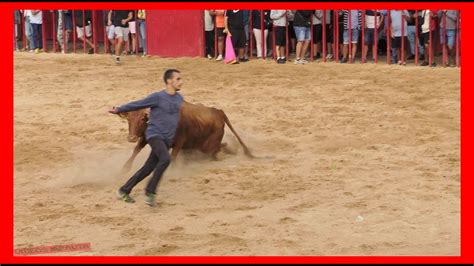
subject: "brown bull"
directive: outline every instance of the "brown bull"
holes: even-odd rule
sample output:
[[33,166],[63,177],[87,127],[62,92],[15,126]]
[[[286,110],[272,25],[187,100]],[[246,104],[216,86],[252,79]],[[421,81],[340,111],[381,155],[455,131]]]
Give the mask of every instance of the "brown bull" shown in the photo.
[[[216,159],[216,154],[222,149],[229,152],[226,148],[226,143],[222,143],[225,124],[228,126],[244,149],[244,154],[251,158],[255,158],[235,131],[225,113],[221,110],[211,107],[183,102],[180,111],[180,118],[177,129],[175,139],[172,145],[172,150],[171,157],[173,161],[181,150],[198,150]],[[127,118],[129,129],[128,141],[137,143],[131,156],[123,167],[123,171],[129,171],[136,156],[146,144],[145,134],[149,112],[148,108],[136,111],[118,114],[123,118]]]

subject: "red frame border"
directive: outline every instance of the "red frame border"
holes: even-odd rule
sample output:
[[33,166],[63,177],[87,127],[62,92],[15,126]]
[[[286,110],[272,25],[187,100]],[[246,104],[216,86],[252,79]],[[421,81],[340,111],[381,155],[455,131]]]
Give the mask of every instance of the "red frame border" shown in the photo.
[[[463,60],[461,71],[461,244],[461,256],[326,256],[322,257],[310,256],[173,256],[148,256],[144,257],[102,256],[75,257],[71,256],[13,256],[13,124],[13,45],[11,41],[0,42],[2,54],[1,67],[3,71],[2,75],[6,86],[1,92],[2,111],[8,122],[1,132],[2,161],[0,160],[4,176],[0,181],[0,203],[2,214],[0,221],[0,263],[291,263],[432,263],[474,263],[473,236],[473,182],[470,178],[473,163],[468,150],[473,146],[471,138],[473,130],[467,119],[472,112],[472,108],[469,103],[473,98],[468,76],[473,67]],[[354,9],[359,8],[382,9],[418,9],[422,8],[437,9],[459,9],[467,12],[474,7],[474,3],[446,2],[360,2],[336,3],[266,2],[254,3],[236,2],[184,3],[120,2],[116,3],[108,2],[90,2],[86,3],[72,2],[43,3],[39,2],[25,3],[4,3],[0,4],[2,16],[7,22],[5,31],[7,38],[13,35],[13,9],[62,9],[66,7],[70,9],[109,9],[112,4],[114,9],[142,8],[147,9],[212,9],[218,8],[231,9],[235,8],[256,9],[262,9],[270,7],[286,9]],[[469,47],[472,37],[466,29],[474,29],[474,17],[470,14],[463,17],[462,28],[464,45],[460,47],[464,58],[474,58],[474,50]]]

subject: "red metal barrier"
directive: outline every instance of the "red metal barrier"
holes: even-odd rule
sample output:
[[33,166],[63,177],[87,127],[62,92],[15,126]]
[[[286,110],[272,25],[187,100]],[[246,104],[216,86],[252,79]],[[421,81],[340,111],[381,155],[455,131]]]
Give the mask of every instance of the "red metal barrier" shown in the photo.
[[442,61],[443,67],[446,67],[447,59],[447,53],[446,48],[447,50],[446,37],[447,33],[446,24],[446,12],[443,12],[442,15],[442,23],[443,25],[441,30],[443,34],[443,42],[442,53],[443,53],[442,57]]
[[284,59],[288,60],[289,58],[289,47],[290,43],[289,38],[288,17],[288,11],[290,10],[285,10],[285,26],[286,42],[286,58]]
[[[139,53],[139,24],[137,16],[138,10],[134,10],[135,26],[135,54],[138,55]],[[205,32],[203,29],[203,38],[205,41]],[[204,24],[204,16],[203,18],[203,26]],[[204,27],[203,28],[204,30]]]
[[401,49],[399,61],[402,61],[400,62],[405,63],[404,48],[405,41],[404,28],[405,21],[404,12],[406,10],[402,10],[400,11],[401,13]]
[[262,59],[266,59],[266,52],[265,47],[266,41],[264,37],[264,14],[263,10],[260,10],[260,18],[261,28],[260,26],[261,34],[261,43]]
[[[361,48],[362,52],[362,56],[361,61],[363,65],[365,63],[365,59],[367,56],[367,54],[364,54],[365,52],[365,18],[365,10],[361,10],[362,14],[362,22],[361,28],[362,42]],[[368,49],[367,51],[366,53],[368,53]]]
[[432,66],[433,58],[432,59],[433,52],[433,48],[432,33],[431,29],[432,19],[432,12],[430,9],[429,18],[429,66]]
[[322,61],[325,62],[326,62],[326,50],[327,46],[326,37],[326,10],[323,10],[322,25],[322,43],[323,41],[322,50]]
[[21,25],[20,23],[22,30],[22,45],[24,50],[26,50],[27,45],[26,30],[25,19],[24,15],[24,11],[21,11]]
[[82,10],[82,18],[83,22],[82,26],[83,36],[82,35],[83,41],[83,52],[86,53],[86,40],[87,36],[86,31],[86,24],[85,17],[86,13],[85,15],[85,10]]
[[338,63],[339,61],[339,11],[337,10],[334,11],[335,15],[335,21],[334,26],[335,24],[335,32],[334,36],[335,40],[335,53],[334,51],[335,57],[335,62]]
[[[104,27],[104,47],[105,45],[104,49],[106,54],[109,53],[109,47],[110,45],[108,37],[108,11],[106,15],[107,17],[107,19],[103,19],[106,21]],[[110,13],[110,10],[109,11]]]
[[214,18],[214,33],[215,31],[214,38],[214,46],[215,54],[214,52],[215,56],[213,57],[217,58],[218,54],[218,36],[217,31],[218,33],[217,28],[217,16],[215,13]]
[[276,51],[275,36],[275,26],[272,22],[272,44],[273,54],[272,52],[273,56],[273,59],[276,60],[276,53],[277,55]]
[[387,10],[387,25],[386,30],[387,48],[386,56],[387,58],[387,64],[390,64],[391,62],[391,28],[390,30],[391,25],[391,21],[390,10]]
[[458,14],[456,22],[456,66],[459,67],[460,65],[460,59],[459,55],[460,49],[460,24],[461,12],[462,11],[458,10]]
[[250,59],[254,58],[253,57],[253,35],[254,37],[253,28],[253,14],[252,16],[253,10],[250,10],[249,15],[249,31],[250,39],[249,37],[250,47]]
[[349,42],[348,48],[349,52],[348,53],[349,57],[349,61],[352,65],[353,62],[352,53],[352,22],[351,24],[352,17],[351,19],[352,14],[351,10],[348,10],[348,24]]
[[56,27],[55,22],[56,24],[55,10],[53,10],[52,13],[52,20],[53,36],[53,52],[57,52],[57,48],[56,35]]
[[[310,61],[313,62],[314,60],[314,46],[313,42],[314,38],[314,33],[313,16],[315,15],[311,14],[310,19],[310,53]],[[302,54],[302,58],[306,57],[304,56],[306,55]],[[304,47],[304,42],[303,45]]]
[[419,34],[418,30],[419,24],[419,17],[418,10],[416,10],[415,13],[415,24],[416,28],[415,33],[415,65],[418,65],[419,61]]
[[46,22],[45,13],[47,13],[43,10],[41,10],[42,14],[42,22],[41,26],[42,30],[42,41],[41,39],[43,46],[43,51],[45,52],[49,51],[47,50],[46,33],[46,26],[45,28]]
[[77,35],[76,30],[76,24],[74,10],[71,10],[72,16],[71,14],[72,18],[72,31],[73,37],[72,35],[73,41],[73,52],[76,53],[76,39]]
[[[91,27],[92,33],[93,42],[94,48],[93,46],[94,53],[97,53],[97,38],[96,33],[97,25],[96,16],[96,12],[94,9],[92,12],[92,23]],[[104,35],[106,35],[105,33]]]
[[378,58],[378,29],[379,31],[378,24],[378,20],[377,22],[378,16],[378,10],[374,10],[374,15],[375,13],[374,20],[374,42],[372,50],[373,55],[374,59],[374,63],[377,64]]

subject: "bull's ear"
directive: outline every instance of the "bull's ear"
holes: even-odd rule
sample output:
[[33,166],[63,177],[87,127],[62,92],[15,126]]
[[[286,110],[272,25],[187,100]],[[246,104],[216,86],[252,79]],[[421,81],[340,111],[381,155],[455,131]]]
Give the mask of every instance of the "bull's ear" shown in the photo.
[[124,119],[126,119],[128,116],[128,112],[121,112],[123,113],[118,113],[118,116]]

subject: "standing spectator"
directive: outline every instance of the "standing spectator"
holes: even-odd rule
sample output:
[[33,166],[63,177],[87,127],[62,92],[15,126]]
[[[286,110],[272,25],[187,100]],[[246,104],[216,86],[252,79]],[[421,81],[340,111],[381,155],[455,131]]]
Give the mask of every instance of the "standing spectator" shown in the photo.
[[212,59],[213,58],[212,53],[213,55],[214,45],[214,25],[213,16],[211,16],[209,10],[204,10],[205,37],[206,53],[208,59]]
[[294,28],[297,41],[296,48],[296,59],[294,64],[304,64],[308,62],[304,57],[308,49],[310,41],[310,34],[311,16],[314,12],[311,10],[297,10],[294,17]]
[[[390,10],[391,24],[391,29],[392,47],[396,52],[396,60],[398,60],[397,64],[401,65],[405,65],[406,61],[405,55],[401,52],[402,42],[403,42],[404,47],[407,47],[408,40],[407,37],[408,33],[407,32],[407,23],[410,18],[410,16],[407,10]],[[402,24],[404,31],[402,34]]]
[[30,21],[32,14],[31,10],[24,10],[25,26],[25,34],[27,39],[26,46],[26,50],[30,51],[28,52],[33,52],[34,50],[33,33],[33,29],[31,24]]
[[218,39],[218,56],[216,57],[216,61],[220,61],[223,60],[223,54],[225,34],[224,32],[225,28],[225,17],[224,19],[225,10],[210,10],[210,15],[215,16],[216,26],[216,32]]
[[[376,61],[375,60],[375,56],[377,52],[375,49],[374,40],[375,42],[375,30],[377,30],[378,31],[381,26],[383,22],[383,17],[378,11],[370,10],[366,10],[365,15],[364,49],[363,54],[364,61],[368,60],[367,59],[368,51],[369,46],[372,46],[372,60]],[[377,21],[377,25],[375,25],[375,21]]]
[[111,55],[114,55],[115,53],[115,46],[114,42],[115,36],[115,31],[113,23],[111,24],[108,23],[109,19],[109,13],[113,10],[103,10],[104,14],[105,24],[106,28],[106,32],[109,46],[109,51]]
[[[458,17],[458,10],[442,10],[438,12],[438,16],[440,21],[440,44],[442,45],[444,44],[444,40],[446,37],[448,51],[447,66],[449,66],[451,62],[455,63],[455,50],[454,50],[456,31],[456,24]],[[447,17],[446,18],[446,32],[444,32],[443,16]]]
[[314,54],[313,55],[315,59],[319,59],[321,57],[320,52],[321,45],[322,41],[322,18],[324,10],[315,10],[314,14],[313,15],[313,45],[313,50]]
[[[343,58],[340,63],[346,63],[348,60],[349,46],[349,42],[353,43],[352,44],[352,50],[349,56],[354,60],[357,49],[357,45],[359,34],[359,30],[361,29],[362,19],[362,12],[359,10],[343,10],[344,31],[343,36],[343,44],[344,42],[343,51]],[[349,27],[349,11],[351,18],[350,29]],[[351,31],[351,40],[349,40],[350,35],[348,31]]]
[[296,10],[289,10],[288,15],[288,36],[290,40],[289,45],[289,52],[291,53],[295,53],[296,51],[296,37],[294,27],[294,16],[296,12]]
[[[326,44],[327,50],[326,59],[329,60],[333,58],[333,38],[332,19],[332,13],[334,13],[330,10],[326,10],[326,25],[325,23],[326,31]],[[323,20],[323,18],[320,19]]]
[[244,24],[244,28],[246,39],[245,44],[245,48],[244,55],[245,59],[248,59],[248,54],[249,54],[248,50],[249,44],[249,14],[250,14],[249,10],[243,10]]
[[238,62],[245,62],[249,60],[244,57],[246,37],[245,36],[244,23],[243,10],[227,10],[225,16],[224,25],[225,23],[225,32],[231,36],[233,47],[238,50]]
[[61,51],[61,53],[65,53],[66,48],[70,37],[70,33],[72,32],[72,22],[71,11],[69,10],[58,10],[57,15],[58,24],[57,29],[57,40],[59,44]]
[[143,49],[143,53],[142,57],[144,57],[147,55],[146,38],[146,10],[138,10],[137,12],[137,16],[139,24],[140,33],[139,37],[141,46]]
[[[91,39],[92,35],[92,28],[91,24],[92,16],[91,10],[74,10],[74,15],[76,27],[76,31],[77,37],[80,41],[82,44],[85,40],[87,46],[88,44],[90,48],[89,48],[88,52],[89,54],[93,54],[94,52],[94,46],[90,39]],[[84,24],[85,21],[85,26]]]
[[[416,31],[418,30],[416,27],[416,16],[417,11],[419,12],[422,10],[408,10],[408,11],[410,15],[410,19],[408,22],[408,39],[410,43],[410,56],[407,57],[407,60],[411,60],[415,59],[415,55],[416,35]],[[420,59],[424,61],[424,48],[422,44],[420,42],[418,37],[418,52],[420,55]],[[418,23],[423,23],[419,21],[418,21]]]
[[[257,54],[257,58],[262,58],[263,54],[267,55],[267,40],[269,29],[271,26],[270,14],[270,10],[263,10],[264,16],[264,40],[262,40],[261,18],[261,14],[260,10],[253,10],[252,13],[253,29],[253,33],[255,37]],[[262,41],[264,45],[264,49],[262,52]]]
[[[130,36],[125,39],[125,37],[124,36],[124,41],[126,40],[128,43],[126,44],[127,50],[130,54],[136,53],[137,49],[137,37],[136,35],[137,31],[135,15],[135,11],[132,10],[132,19],[128,22],[129,26]],[[129,49],[129,38],[131,38],[132,42],[132,49],[130,52]]]
[[[436,25],[434,17],[437,11],[431,10],[423,10],[419,12],[420,20],[420,27],[419,31],[421,32],[420,41],[424,46],[425,53],[424,62],[420,66],[429,66],[429,61],[430,55],[434,59],[434,48],[430,42],[430,38],[429,36],[430,32],[434,32]],[[433,59],[431,66],[433,67],[437,66]],[[433,41],[435,36],[432,36]]]
[[108,25],[114,25],[114,31],[116,40],[117,38],[117,43],[115,49],[115,63],[120,65],[120,57],[124,41],[124,38],[128,38],[129,32],[128,22],[132,19],[133,15],[133,10],[110,10],[108,17]]
[[31,10],[30,22],[33,30],[32,38],[33,40],[33,48],[36,54],[43,52],[42,31],[42,11],[40,10]]
[[290,10],[271,10],[270,17],[273,21],[274,28],[275,32],[275,41],[276,49],[277,63],[282,64],[286,63],[285,51],[286,43],[286,34],[287,16]]

